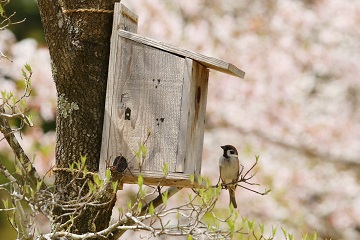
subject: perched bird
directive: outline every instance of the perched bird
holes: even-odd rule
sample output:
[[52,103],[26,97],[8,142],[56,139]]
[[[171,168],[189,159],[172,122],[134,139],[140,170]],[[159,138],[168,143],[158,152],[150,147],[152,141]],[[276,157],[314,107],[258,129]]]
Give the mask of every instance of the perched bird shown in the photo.
[[[234,146],[230,145],[220,146],[223,150],[223,155],[220,157],[219,162],[220,174],[220,178],[223,184],[229,184],[226,187],[229,191],[230,199],[230,204],[232,204],[234,208],[237,208],[237,205],[235,197],[235,190],[237,183],[239,175],[239,162],[237,149]],[[235,184],[230,184],[228,183],[233,183]]]

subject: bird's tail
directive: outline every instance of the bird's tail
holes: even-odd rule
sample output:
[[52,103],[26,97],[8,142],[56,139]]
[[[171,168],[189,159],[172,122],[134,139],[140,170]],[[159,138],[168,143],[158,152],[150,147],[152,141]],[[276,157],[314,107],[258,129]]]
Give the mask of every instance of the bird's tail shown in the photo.
[[234,208],[237,208],[237,205],[235,195],[235,188],[229,188],[228,191],[229,189],[230,200],[230,204],[232,204]]

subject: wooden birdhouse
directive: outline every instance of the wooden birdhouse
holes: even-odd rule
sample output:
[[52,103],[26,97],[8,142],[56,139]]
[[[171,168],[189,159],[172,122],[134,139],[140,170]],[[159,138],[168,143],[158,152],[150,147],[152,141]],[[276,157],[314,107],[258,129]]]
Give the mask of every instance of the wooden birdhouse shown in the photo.
[[[123,156],[127,160],[128,166],[122,179],[123,183],[137,183],[138,175],[141,171],[145,184],[156,185],[167,185],[183,187],[194,187],[190,180],[190,175],[194,175],[195,179],[201,172],[201,165],[209,72],[212,69],[243,78],[245,73],[229,63],[176,47],[136,34],[138,17],[121,4],[115,3],[113,30],[112,35],[104,123],[101,154],[100,173],[105,173],[106,160],[113,164],[114,159],[119,156]],[[163,170],[165,163],[168,167],[168,173],[165,178]]]

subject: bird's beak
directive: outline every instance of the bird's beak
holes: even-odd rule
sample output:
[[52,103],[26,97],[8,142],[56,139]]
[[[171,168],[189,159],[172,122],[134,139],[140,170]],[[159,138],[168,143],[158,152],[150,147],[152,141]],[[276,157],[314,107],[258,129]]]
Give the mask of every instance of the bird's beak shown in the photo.
[[225,146],[221,146],[221,148],[225,150]]

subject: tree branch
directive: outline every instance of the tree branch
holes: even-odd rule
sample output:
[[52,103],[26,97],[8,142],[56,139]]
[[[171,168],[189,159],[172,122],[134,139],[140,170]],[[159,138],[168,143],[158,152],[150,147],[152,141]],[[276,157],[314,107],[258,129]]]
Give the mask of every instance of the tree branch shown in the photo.
[[[152,204],[154,208],[158,207],[159,206],[163,203],[162,196],[163,198],[163,194],[159,194],[156,198],[152,200],[143,206],[141,211],[140,215],[144,215],[147,213],[150,206]],[[167,189],[168,193],[168,198],[172,197],[174,195],[179,191],[183,188],[181,188],[172,186]],[[127,229],[121,229],[117,228],[113,233],[114,235],[113,239],[117,239],[123,235]],[[133,219],[129,218],[127,222],[123,223],[127,225],[132,225],[136,223]]]
[[[25,174],[26,172],[26,176],[29,180],[32,186],[36,186],[37,182],[41,182],[41,189],[45,189],[46,185],[41,180],[36,170],[32,164],[30,160],[21,146],[17,140],[13,132],[7,119],[2,117],[0,117],[0,131],[4,136],[4,137],[8,143],[16,157],[19,164],[23,169],[22,169]],[[3,109],[0,109],[1,112],[3,112]],[[29,169],[26,167],[29,166]]]

